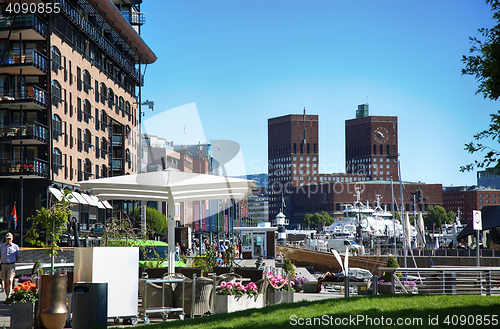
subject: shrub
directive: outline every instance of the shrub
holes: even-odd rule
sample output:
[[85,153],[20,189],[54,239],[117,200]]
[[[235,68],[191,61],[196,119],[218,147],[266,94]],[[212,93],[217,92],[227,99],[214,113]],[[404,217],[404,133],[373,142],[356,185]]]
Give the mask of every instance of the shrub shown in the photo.
[[295,275],[295,270],[293,265],[289,259],[285,259],[284,263],[283,268],[284,269],[286,273],[291,275],[291,278],[295,278],[296,274]]
[[[397,261],[395,257],[389,257],[387,261],[386,267],[397,268],[401,267],[400,266]],[[391,272],[385,272],[384,275],[384,281],[389,282],[391,282]]]

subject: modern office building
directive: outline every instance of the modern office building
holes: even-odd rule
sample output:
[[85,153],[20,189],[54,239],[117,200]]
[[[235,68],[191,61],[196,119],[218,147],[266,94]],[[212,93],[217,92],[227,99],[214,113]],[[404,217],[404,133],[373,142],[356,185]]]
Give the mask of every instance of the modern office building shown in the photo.
[[[49,187],[76,189],[78,181],[136,173],[138,169],[138,151],[139,137],[137,133],[141,87],[144,83],[140,65],[155,63],[156,56],[138,34],[139,28],[144,22],[139,6],[141,1],[125,0],[53,0],[51,4],[61,10],[56,13],[42,14],[12,15],[6,11],[9,1],[0,5],[0,222],[8,223],[15,202],[19,219],[24,224],[25,219],[46,203],[50,196]],[[88,228],[99,219],[84,211],[78,220]],[[78,202],[80,208],[98,207],[95,204]],[[119,208],[121,203],[117,202],[113,205]],[[21,233],[18,226],[16,234]]]
[[345,125],[346,169],[346,173],[366,175],[369,180],[391,180],[391,178],[396,181],[399,179],[398,170],[398,127],[397,116],[370,116],[368,104],[363,104],[358,106],[355,119],[346,120]]
[[477,185],[483,187],[490,187],[500,189],[500,173],[498,169],[492,168],[487,168],[486,170],[482,170],[477,172]]

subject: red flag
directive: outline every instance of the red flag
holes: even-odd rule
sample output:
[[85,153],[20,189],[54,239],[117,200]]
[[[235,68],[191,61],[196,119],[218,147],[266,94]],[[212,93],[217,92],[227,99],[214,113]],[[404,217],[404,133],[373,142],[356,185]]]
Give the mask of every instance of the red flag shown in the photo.
[[15,226],[15,229],[17,229],[17,213],[15,203],[13,209],[11,213],[11,218],[14,222]]

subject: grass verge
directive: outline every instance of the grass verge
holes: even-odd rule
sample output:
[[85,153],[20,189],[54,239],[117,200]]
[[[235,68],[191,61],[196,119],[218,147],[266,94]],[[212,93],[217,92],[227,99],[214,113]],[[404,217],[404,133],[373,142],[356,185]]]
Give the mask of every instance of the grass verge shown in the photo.
[[171,321],[145,326],[137,326],[137,328],[191,328],[195,329],[224,328],[249,328],[253,329],[266,328],[309,327],[362,328],[382,327],[387,328],[446,328],[463,327],[474,328],[482,326],[489,327],[500,327],[500,296],[460,296],[438,295],[433,296],[415,295],[380,296],[356,297],[284,304],[232,313],[228,314],[220,314],[180,321]]

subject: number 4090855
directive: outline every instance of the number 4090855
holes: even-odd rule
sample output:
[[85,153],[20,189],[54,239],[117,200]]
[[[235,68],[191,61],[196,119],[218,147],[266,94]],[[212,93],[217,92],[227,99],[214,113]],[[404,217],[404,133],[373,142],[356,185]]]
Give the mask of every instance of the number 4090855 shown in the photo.
[[47,14],[54,13],[56,14],[60,12],[60,3],[48,3],[37,3],[39,4],[33,3],[9,3],[6,8],[6,12],[10,14]]

